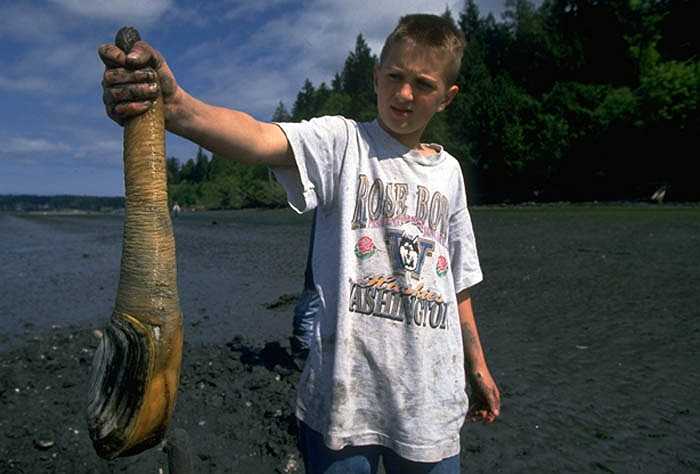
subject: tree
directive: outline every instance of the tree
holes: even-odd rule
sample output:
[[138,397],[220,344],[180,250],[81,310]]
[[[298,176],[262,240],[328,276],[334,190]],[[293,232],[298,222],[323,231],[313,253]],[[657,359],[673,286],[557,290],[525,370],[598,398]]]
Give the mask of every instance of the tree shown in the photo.
[[315,115],[315,88],[311,82],[307,77],[301,90],[297,95],[297,97],[293,107],[292,116],[294,121],[308,120]]
[[442,14],[441,17],[449,21],[456,26],[456,22],[455,21],[452,13],[449,7],[450,6],[446,6],[445,10]]
[[167,184],[178,184],[180,180],[180,166],[178,161],[175,157],[171,157],[166,159]]
[[209,176],[209,159],[207,155],[200,146],[197,153],[194,166],[191,177],[191,180],[196,183],[200,183],[207,180]]
[[360,120],[367,120],[375,115],[376,97],[374,92],[373,75],[374,68],[378,61],[376,56],[372,53],[361,33],[357,37],[354,50],[350,53],[346,59],[343,70],[340,76],[342,87],[342,91],[353,98],[348,114],[349,118]]
[[474,0],[466,0],[464,6],[464,11],[459,16],[459,26],[463,32],[468,43],[475,41],[480,40],[481,24],[478,6]]
[[180,170],[179,176],[180,176],[179,182],[185,182],[194,183],[194,173],[195,163],[193,159],[188,159],[184,164]]
[[292,116],[287,110],[283,102],[281,100],[277,106],[272,116],[271,121],[274,122],[288,122],[292,120]]

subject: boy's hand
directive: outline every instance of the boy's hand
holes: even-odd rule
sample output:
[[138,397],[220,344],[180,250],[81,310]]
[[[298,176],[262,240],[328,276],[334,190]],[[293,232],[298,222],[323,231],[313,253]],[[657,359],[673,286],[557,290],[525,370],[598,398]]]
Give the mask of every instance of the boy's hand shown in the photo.
[[500,393],[489,371],[479,371],[469,374],[469,381],[471,388],[471,394],[470,407],[467,416],[470,422],[482,421],[485,423],[492,423],[500,414]]
[[102,83],[103,91],[103,100],[108,116],[122,126],[127,119],[145,112],[150,108],[160,92],[163,96],[166,125],[174,107],[174,103],[178,87],[173,74],[164,59],[159,52],[143,41],[137,41],[128,55],[114,44],[106,44],[99,47],[98,53],[105,66]]

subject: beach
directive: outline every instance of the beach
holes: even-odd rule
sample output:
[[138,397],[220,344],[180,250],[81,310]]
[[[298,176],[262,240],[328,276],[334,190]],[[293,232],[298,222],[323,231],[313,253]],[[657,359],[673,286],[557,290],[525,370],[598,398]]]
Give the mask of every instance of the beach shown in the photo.
[[[473,208],[472,215],[485,280],[473,289],[474,306],[487,359],[502,394],[502,415],[492,426],[466,423],[462,431],[462,472],[700,472],[700,295],[700,207],[635,205],[498,206]],[[289,352],[293,304],[302,288],[311,216],[298,216],[286,209],[183,213],[174,220],[181,305],[184,314],[185,346],[178,399],[171,428],[182,428],[190,435],[195,473],[304,472],[295,445],[294,388],[300,373]],[[86,392],[93,354],[98,342],[93,332],[107,325],[114,303],[119,274],[123,215],[0,214],[0,315],[4,327],[0,334],[0,473],[153,473],[165,468],[165,454],[159,446],[134,457],[105,461],[95,454],[88,435],[85,417]]]

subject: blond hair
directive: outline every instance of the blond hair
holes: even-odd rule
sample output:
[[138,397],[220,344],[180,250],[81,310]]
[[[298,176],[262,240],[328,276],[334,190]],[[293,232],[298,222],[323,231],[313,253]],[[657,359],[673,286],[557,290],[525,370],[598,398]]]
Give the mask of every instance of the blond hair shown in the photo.
[[451,20],[441,16],[426,14],[412,14],[401,17],[397,26],[387,38],[380,54],[380,64],[383,64],[391,47],[400,41],[411,40],[417,44],[442,50],[448,55],[449,61],[445,79],[448,86],[454,85],[460,72],[461,61],[466,43],[464,34]]

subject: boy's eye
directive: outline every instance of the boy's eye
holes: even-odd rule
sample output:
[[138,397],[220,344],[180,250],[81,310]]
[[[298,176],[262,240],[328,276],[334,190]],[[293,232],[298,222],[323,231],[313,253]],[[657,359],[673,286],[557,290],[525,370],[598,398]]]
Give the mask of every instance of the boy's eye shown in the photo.
[[417,83],[418,87],[422,90],[428,91],[432,91],[435,88],[433,84],[425,81],[418,81]]
[[394,80],[400,80],[401,78],[400,74],[396,73],[389,73],[388,75],[389,79]]

